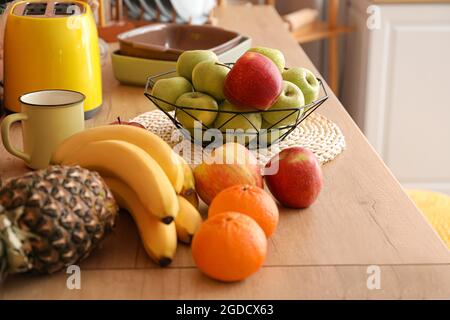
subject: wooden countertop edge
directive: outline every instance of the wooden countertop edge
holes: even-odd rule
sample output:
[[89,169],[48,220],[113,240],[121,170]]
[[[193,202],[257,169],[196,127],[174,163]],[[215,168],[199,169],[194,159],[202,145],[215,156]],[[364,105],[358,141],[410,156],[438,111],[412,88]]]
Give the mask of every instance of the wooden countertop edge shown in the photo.
[[[188,299],[334,299],[450,299],[450,269],[448,265],[440,266],[401,266],[378,266],[381,279],[380,287],[376,289],[368,287],[367,282],[371,274],[365,266],[293,267],[264,268],[244,281],[231,283],[223,283],[209,279],[196,269],[177,270],[169,269],[148,272],[144,270],[112,271],[99,270],[95,271],[82,271],[81,290],[68,290],[66,286],[67,274],[59,273],[52,277],[41,276],[30,283],[31,276],[13,276],[5,282],[5,290],[0,290],[0,300],[19,299],[171,299],[179,300]],[[270,275],[271,281],[261,281]]]

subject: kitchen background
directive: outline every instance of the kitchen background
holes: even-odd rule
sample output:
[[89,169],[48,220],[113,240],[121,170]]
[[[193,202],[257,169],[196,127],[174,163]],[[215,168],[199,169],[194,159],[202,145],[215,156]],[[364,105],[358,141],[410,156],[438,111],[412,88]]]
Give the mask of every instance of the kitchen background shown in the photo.
[[[290,21],[293,35],[298,38],[308,55],[333,88],[346,108],[377,151],[402,184],[407,188],[434,190],[450,194],[450,93],[448,76],[450,72],[450,1],[386,0],[271,0],[240,1],[236,0],[222,0],[220,5],[257,5],[267,3],[274,5],[280,14]],[[154,4],[153,0],[125,0],[112,11],[111,0],[103,0],[92,4],[100,7],[102,14],[97,14],[97,21],[106,27],[121,15],[127,16],[126,20],[140,20],[139,25],[156,18],[146,12],[146,5]],[[320,32],[318,37],[308,38],[318,27]],[[324,22],[317,25],[317,20]],[[330,25],[332,30],[327,32]]]

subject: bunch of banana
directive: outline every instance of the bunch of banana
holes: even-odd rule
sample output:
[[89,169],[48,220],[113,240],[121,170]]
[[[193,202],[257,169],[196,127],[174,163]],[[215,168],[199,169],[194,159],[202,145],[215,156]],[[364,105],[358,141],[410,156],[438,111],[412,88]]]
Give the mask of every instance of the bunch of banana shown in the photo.
[[145,249],[149,256],[157,263],[162,266],[168,265],[173,259],[176,249],[177,237],[182,242],[189,243],[201,222],[201,216],[197,209],[187,200],[179,195],[195,194],[193,176],[190,168],[184,160],[179,156],[158,136],[141,128],[123,125],[108,125],[88,129],[72,136],[65,140],[53,154],[52,164],[76,165],[99,172],[112,191],[120,207],[129,211],[136,223]]
[[158,163],[167,176],[176,192],[180,192],[183,186],[184,174],[183,167],[180,161],[180,157],[158,136],[146,130],[132,126],[124,125],[106,125],[85,130],[70,137],[63,142],[53,154],[52,161],[55,164],[59,164],[70,155],[75,153],[87,144],[98,141],[111,140],[118,140],[130,143],[142,149]]
[[78,165],[87,169],[97,171],[102,176],[110,176],[119,179],[128,185],[136,194],[146,209],[154,214],[166,224],[172,222],[178,213],[179,209],[175,191],[166,175],[159,164],[147,153],[142,149],[135,145],[128,142],[117,140],[102,140],[88,143],[80,148],[75,152],[70,154],[62,160],[61,165]]

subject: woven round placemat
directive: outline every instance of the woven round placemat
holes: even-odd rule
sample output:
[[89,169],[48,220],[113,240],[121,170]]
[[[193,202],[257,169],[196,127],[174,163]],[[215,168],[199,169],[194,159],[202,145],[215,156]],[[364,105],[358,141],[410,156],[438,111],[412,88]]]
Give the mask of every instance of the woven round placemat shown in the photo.
[[[345,149],[345,138],[340,129],[336,124],[325,117],[317,113],[313,113],[307,118],[282,141],[266,149],[260,149],[254,153],[262,166],[280,151],[288,147],[295,146],[299,146],[310,149],[317,157],[322,164],[332,160]],[[196,159],[201,159],[202,148],[198,146],[193,147],[192,143],[184,137],[165,114],[159,110],[154,110],[140,115],[131,120],[131,121],[140,123],[148,130],[158,135],[172,147],[177,146],[175,150],[181,150],[185,148],[190,148],[191,152],[191,158],[201,156]]]

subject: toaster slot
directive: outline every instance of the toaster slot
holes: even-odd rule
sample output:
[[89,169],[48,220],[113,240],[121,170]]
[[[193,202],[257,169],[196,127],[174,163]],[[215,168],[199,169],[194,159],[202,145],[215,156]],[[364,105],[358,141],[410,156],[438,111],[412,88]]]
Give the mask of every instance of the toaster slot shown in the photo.
[[23,15],[27,16],[44,15],[46,11],[47,5],[47,3],[30,3],[26,5]]
[[56,3],[54,7],[54,14],[57,15],[65,15],[67,16],[75,14],[80,13],[80,8],[74,3],[66,2],[64,3]]

